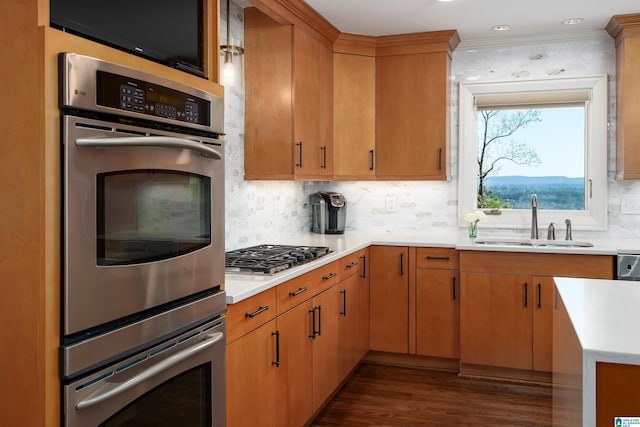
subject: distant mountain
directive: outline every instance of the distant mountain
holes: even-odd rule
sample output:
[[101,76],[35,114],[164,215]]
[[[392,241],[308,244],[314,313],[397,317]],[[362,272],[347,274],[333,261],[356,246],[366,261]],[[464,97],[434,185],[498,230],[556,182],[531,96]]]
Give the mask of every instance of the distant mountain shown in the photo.
[[583,210],[585,205],[584,178],[571,178],[560,176],[528,177],[523,176],[498,176],[485,179],[485,187],[501,199],[512,204],[512,209],[530,209],[531,194],[537,194],[539,208],[543,209],[564,210]]
[[528,185],[557,187],[559,186],[584,187],[584,178],[572,178],[561,176],[542,176],[538,177],[516,176],[492,176],[485,179],[485,184],[488,186],[509,186]]

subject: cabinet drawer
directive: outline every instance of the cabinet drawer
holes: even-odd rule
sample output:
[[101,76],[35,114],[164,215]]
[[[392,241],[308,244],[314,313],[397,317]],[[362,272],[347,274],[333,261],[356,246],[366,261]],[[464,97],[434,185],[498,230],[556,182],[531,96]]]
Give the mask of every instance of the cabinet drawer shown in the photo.
[[339,260],[318,268],[303,275],[290,280],[281,284],[277,288],[277,313],[278,315],[287,311],[298,304],[314,296],[327,289],[338,282]]
[[341,281],[355,274],[360,273],[362,261],[361,256],[362,255],[360,251],[349,255],[342,258],[337,261],[338,265],[338,281]]
[[459,266],[459,260],[458,253],[455,249],[449,248],[427,248],[421,247],[417,249],[417,257],[416,264],[417,268],[453,269],[457,269]]
[[234,304],[228,305],[227,316],[227,344],[244,335],[250,331],[275,318],[276,312],[276,289],[272,288],[252,297]]

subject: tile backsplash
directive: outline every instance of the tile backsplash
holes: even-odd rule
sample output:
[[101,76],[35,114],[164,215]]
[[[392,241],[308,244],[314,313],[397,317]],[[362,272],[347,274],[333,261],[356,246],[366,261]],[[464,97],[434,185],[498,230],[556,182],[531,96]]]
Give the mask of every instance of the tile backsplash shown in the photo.
[[[621,207],[623,198],[640,198],[640,182],[614,180],[615,168],[615,50],[613,40],[607,37],[545,44],[481,48],[465,50],[462,45],[453,53],[452,64],[451,157],[449,181],[329,182],[243,181],[244,92],[241,87],[225,87],[226,211],[226,250],[287,238],[288,233],[310,230],[308,195],[316,191],[325,190],[343,193],[348,203],[346,231],[386,231],[404,233],[432,231],[439,234],[458,232],[457,191],[457,83],[471,79],[478,81],[551,78],[555,76],[578,76],[604,74],[609,75],[609,119],[610,123],[608,157],[608,230],[604,232],[574,232],[574,237],[581,239],[603,237],[640,238],[640,215],[626,213]],[[231,2],[231,31],[234,38],[243,39],[243,13],[241,8]],[[221,19],[221,35],[225,32],[226,13],[223,9]],[[390,205],[395,205],[395,211],[387,211],[388,200]]]

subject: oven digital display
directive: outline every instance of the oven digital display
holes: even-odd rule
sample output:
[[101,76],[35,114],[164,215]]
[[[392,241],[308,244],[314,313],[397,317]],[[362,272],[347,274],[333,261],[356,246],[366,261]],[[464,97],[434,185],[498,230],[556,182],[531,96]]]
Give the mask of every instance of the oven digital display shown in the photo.
[[179,121],[210,126],[211,106],[209,101],[170,88],[98,70],[97,75],[97,97],[96,101],[98,105],[114,108],[121,110]]

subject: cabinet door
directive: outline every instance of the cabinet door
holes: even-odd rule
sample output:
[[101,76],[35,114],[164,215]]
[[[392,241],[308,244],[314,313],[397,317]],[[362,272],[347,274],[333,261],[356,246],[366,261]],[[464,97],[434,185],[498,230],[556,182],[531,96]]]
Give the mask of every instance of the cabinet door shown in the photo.
[[313,408],[314,412],[324,403],[337,387],[340,381],[339,374],[339,360],[338,355],[339,331],[338,318],[340,310],[338,286],[334,286],[313,298],[313,305],[316,310],[316,333],[313,342]]
[[359,312],[360,310],[359,279],[358,275],[353,275],[338,284],[339,292],[339,375],[340,381],[347,376],[360,360],[359,341]]
[[281,315],[277,319],[277,327],[279,335],[280,362],[277,372],[276,392],[277,398],[277,414],[278,426],[298,427],[303,425],[309,420],[313,413],[312,404],[312,353],[313,349],[311,337],[311,313],[312,303],[310,300]]
[[360,266],[358,279],[359,305],[359,337],[358,342],[359,352],[358,359],[361,360],[368,351],[370,347],[370,326],[370,278],[369,269],[370,263],[369,250],[367,249],[360,253],[359,260]]
[[404,353],[408,353],[408,303],[409,293],[408,248],[395,246],[371,246],[370,251],[370,346],[371,350]]
[[375,119],[375,58],[366,56],[334,53],[334,106],[333,110],[334,118],[334,179],[372,179],[374,175]]
[[296,177],[306,177],[329,176],[333,174],[332,147],[333,120],[332,120],[333,68],[332,64],[333,58],[332,52],[313,39],[301,30],[294,28],[293,106],[295,143],[293,157],[295,164],[295,171]]
[[553,278],[549,277],[535,276],[534,281],[533,334],[533,369],[539,371],[552,371],[553,314],[555,287]]
[[232,343],[227,345],[226,354],[227,425],[237,427],[271,426],[276,427],[276,367],[274,363],[276,361],[275,342],[276,320],[269,322]]
[[291,153],[293,141],[293,118],[291,110],[292,100],[292,25],[281,25],[256,8],[247,8],[244,15],[245,67],[245,121],[244,162],[246,179],[292,179],[294,172]]
[[448,133],[448,76],[449,58],[446,52],[390,56],[376,58],[376,176],[392,179],[446,179],[446,153]]
[[416,280],[416,346],[417,354],[436,357],[449,358],[459,358],[459,275],[457,270],[423,269],[417,269]]
[[533,280],[531,276],[523,276],[503,274],[461,273],[460,356],[461,363],[523,369],[532,369],[532,296]]

